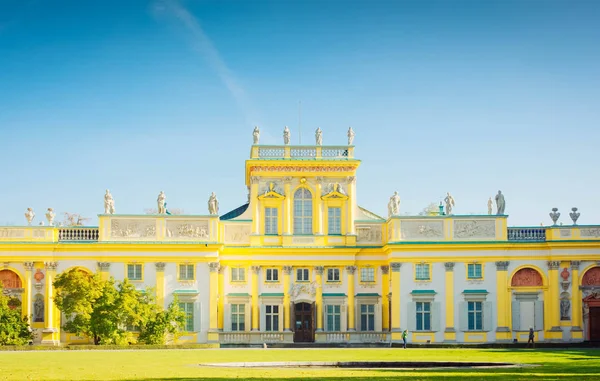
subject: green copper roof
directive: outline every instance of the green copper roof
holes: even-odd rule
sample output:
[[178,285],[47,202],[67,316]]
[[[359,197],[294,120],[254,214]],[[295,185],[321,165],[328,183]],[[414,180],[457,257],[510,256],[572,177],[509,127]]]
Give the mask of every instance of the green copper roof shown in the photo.
[[437,293],[433,290],[414,290],[410,293],[413,294],[435,294]]
[[227,296],[230,296],[235,297],[233,296],[242,297],[246,297],[250,295],[247,293],[228,293]]
[[375,296],[379,297],[381,295],[377,293],[357,293],[356,296],[359,297],[375,297]]
[[247,209],[249,205],[249,203],[247,203],[243,205],[227,213],[226,213],[220,217],[220,220],[229,220],[237,217],[243,214]]
[[486,290],[464,290],[463,293],[466,294],[486,294],[489,292]]
[[323,293],[323,296],[326,297],[344,297],[347,295],[343,293]]
[[263,297],[283,297],[284,295],[284,293],[261,293],[260,296]]

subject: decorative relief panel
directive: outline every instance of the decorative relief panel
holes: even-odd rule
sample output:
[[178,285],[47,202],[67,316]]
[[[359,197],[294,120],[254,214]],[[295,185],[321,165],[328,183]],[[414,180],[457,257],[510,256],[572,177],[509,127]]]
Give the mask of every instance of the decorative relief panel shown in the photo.
[[560,229],[560,237],[571,237],[571,230],[569,229]]
[[454,238],[463,239],[494,239],[496,236],[496,225],[495,220],[454,220]]
[[373,224],[371,225],[356,225],[357,239],[357,243],[375,243],[380,244],[382,241],[382,226]]
[[151,240],[156,238],[156,221],[153,219],[111,219],[111,238],[128,239],[138,239]]
[[600,286],[600,267],[594,267],[586,272],[582,280],[582,285],[585,286]]
[[580,231],[580,236],[583,237],[595,237],[600,238],[600,228],[581,228]]
[[444,236],[443,227],[443,221],[417,221],[403,220],[400,225],[401,237],[404,240],[443,240]]
[[251,226],[248,224],[232,224],[224,226],[224,239],[225,243],[249,243],[249,239],[251,230]]
[[209,224],[209,220],[166,220],[166,238],[177,240],[200,240],[207,241],[210,237]]
[[295,244],[300,244],[309,245],[314,244],[315,240],[314,237],[292,237],[292,243]]
[[25,230],[23,229],[13,229],[3,228],[5,229],[0,229],[0,238],[24,238],[25,236]]
[[541,276],[537,270],[530,268],[523,268],[518,271],[513,277],[511,283],[511,287],[540,287],[544,284]]

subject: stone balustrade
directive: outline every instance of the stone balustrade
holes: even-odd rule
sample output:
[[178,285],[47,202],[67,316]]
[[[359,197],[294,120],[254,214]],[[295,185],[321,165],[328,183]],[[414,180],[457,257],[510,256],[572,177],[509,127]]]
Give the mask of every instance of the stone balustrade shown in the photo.
[[300,145],[254,145],[251,151],[251,159],[313,159],[336,160],[345,160],[354,158],[354,146],[322,146]]
[[282,343],[289,343],[293,342],[293,332],[245,332],[219,332],[219,342],[226,344],[260,344],[267,343],[265,344]]
[[58,229],[58,241],[98,241],[99,237],[99,229],[96,227],[86,227],[83,226],[79,227],[62,227]]

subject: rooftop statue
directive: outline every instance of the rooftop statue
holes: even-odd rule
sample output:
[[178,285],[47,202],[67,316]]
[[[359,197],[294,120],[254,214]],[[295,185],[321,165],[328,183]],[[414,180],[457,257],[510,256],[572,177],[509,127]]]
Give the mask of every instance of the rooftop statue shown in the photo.
[[47,219],[48,223],[48,225],[52,226],[54,225],[55,211],[54,213],[53,208],[48,208],[46,213],[45,215]]
[[213,191],[210,197],[209,196],[208,204],[209,214],[212,215],[217,215],[218,213],[219,206],[218,204],[218,200],[215,193]]
[[353,143],[353,139],[354,141],[355,134],[352,128],[353,127],[349,127],[347,135],[348,137],[348,144],[350,147]]
[[488,215],[491,215],[492,214],[493,206],[493,202],[491,197],[490,197],[487,203],[488,211]]
[[160,191],[160,192],[157,199],[158,209],[158,214],[164,214],[166,213],[166,209],[165,205],[166,201],[166,196],[164,192],[165,191]]
[[446,208],[446,214],[448,215],[452,214],[452,209],[455,204],[455,202],[453,198],[448,191],[447,195],[444,200]]
[[399,214],[400,202],[400,198],[397,191],[390,197],[390,199],[388,203],[388,213],[389,217],[394,216]]
[[27,208],[27,210],[25,214],[26,220],[27,218],[28,225],[31,225],[33,220],[35,217],[35,213],[34,213],[32,208]]
[[317,128],[317,130],[315,132],[316,145],[319,146],[323,145],[322,144],[322,130],[319,128]]
[[505,201],[504,196],[499,189],[497,196],[496,194],[495,199],[497,207],[497,215],[504,215],[505,211]]
[[115,210],[114,204],[114,200],[109,190],[107,188],[104,198],[104,214],[114,214]]
[[253,144],[255,145],[259,144],[260,131],[258,127],[259,126],[255,126],[253,133]]
[[283,136],[285,145],[289,145],[290,143],[290,131],[288,127],[286,126],[285,125]]

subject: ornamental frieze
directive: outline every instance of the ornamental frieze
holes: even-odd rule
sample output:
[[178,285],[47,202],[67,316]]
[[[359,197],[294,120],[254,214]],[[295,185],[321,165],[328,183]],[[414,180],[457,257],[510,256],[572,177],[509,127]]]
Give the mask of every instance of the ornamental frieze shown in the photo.
[[251,172],[350,172],[356,170],[358,166],[253,166],[249,168]]

